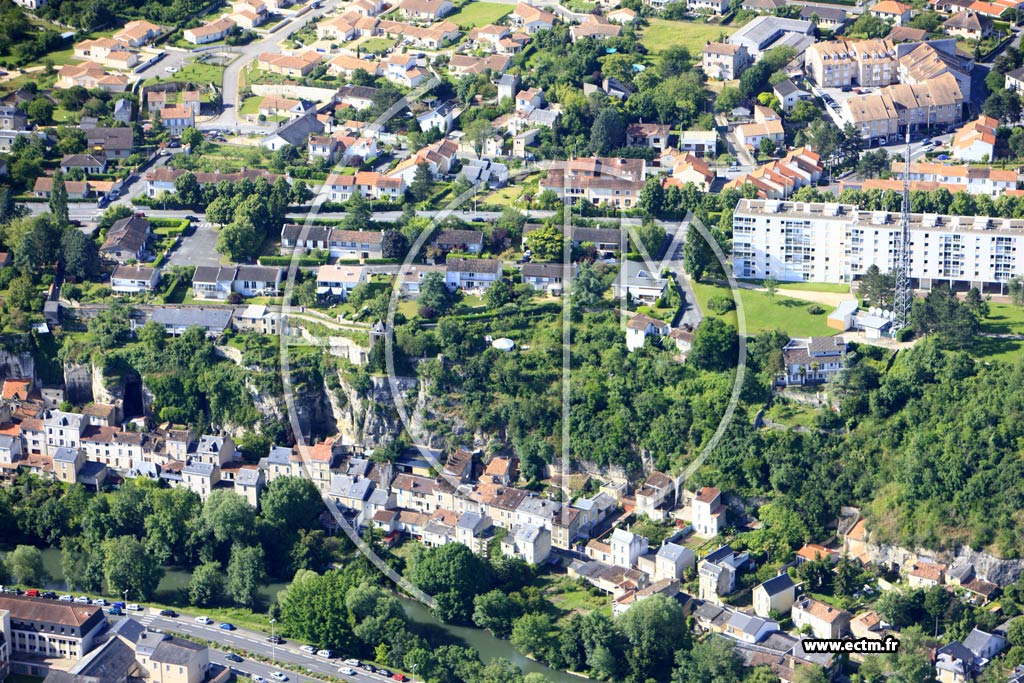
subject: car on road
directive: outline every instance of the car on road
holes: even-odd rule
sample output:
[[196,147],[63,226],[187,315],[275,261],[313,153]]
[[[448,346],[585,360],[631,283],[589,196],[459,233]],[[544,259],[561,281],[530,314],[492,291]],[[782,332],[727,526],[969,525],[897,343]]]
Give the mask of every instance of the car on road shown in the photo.
[[174,618],[178,617],[179,615],[176,611],[169,609],[164,609],[159,611],[159,616],[165,617]]
[[66,595],[61,595],[58,599],[59,601],[68,602],[73,602],[74,600],[73,596],[69,594],[64,594]]
[[362,663],[357,659],[352,658],[344,660],[344,664],[351,667],[359,667]]
[[236,628],[233,624],[226,622],[224,622],[220,624],[219,628],[223,630],[231,631],[236,630]]
[[390,677],[394,680],[403,683],[408,680],[407,677],[400,673],[395,673]]
[[279,671],[275,671],[269,675],[279,681],[285,681],[289,680],[287,675]]
[[82,604],[91,604],[91,599],[87,596],[78,596],[74,601],[75,603]]
[[47,591],[42,593],[41,592],[41,597],[48,599],[55,599],[57,598],[57,594],[55,592],[51,591]]
[[323,649],[316,652],[316,655],[323,658],[330,659],[333,657],[333,653],[329,650]]
[[285,642],[281,636],[274,635],[266,638],[268,642],[279,645]]
[[386,678],[391,678],[393,674],[389,671],[385,669],[377,669],[377,674],[382,676]]
[[106,606],[109,604],[105,599],[101,598],[98,598],[94,600],[93,599],[92,604],[96,606]]
[[213,623],[213,620],[206,616],[197,616],[194,621],[197,623],[204,625],[208,625]]
[[121,608],[116,606],[111,606],[107,611],[107,615],[118,616],[122,616],[124,613]]
[[168,66],[164,68],[167,73],[175,73],[179,71],[179,68],[174,66]]
[[310,645],[302,645],[299,649],[303,652],[310,654],[316,654],[316,648]]
[[243,658],[238,655],[234,653],[228,653],[225,657],[228,661],[235,662],[235,663],[242,662]]
[[356,676],[356,671],[350,667],[343,667],[339,669],[339,673],[348,676]]
[[142,611],[143,608],[138,604],[136,603],[129,603],[126,605],[126,609],[130,611]]

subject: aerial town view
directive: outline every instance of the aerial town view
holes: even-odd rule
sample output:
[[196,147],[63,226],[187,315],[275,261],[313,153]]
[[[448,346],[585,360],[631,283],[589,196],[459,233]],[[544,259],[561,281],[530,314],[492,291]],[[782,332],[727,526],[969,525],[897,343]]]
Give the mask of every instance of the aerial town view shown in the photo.
[[0,683],[38,683],[1024,683],[1024,0],[0,0]]

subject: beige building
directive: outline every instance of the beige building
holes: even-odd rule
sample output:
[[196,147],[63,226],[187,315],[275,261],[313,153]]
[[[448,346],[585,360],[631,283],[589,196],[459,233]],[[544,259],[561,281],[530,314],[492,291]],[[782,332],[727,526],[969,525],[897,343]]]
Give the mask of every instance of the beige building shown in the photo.
[[898,65],[895,48],[889,40],[865,40],[855,41],[841,39],[813,44],[807,50],[805,56],[805,71],[820,87],[844,87],[855,85],[866,87],[877,87],[886,86],[897,82],[898,74]]
[[950,73],[945,73],[936,78],[917,84],[902,84],[885,87],[873,93],[851,97],[844,101],[841,115],[844,120],[853,124],[860,132],[863,139],[883,138],[890,140],[898,139],[909,124],[914,131],[929,128],[944,128],[961,122],[964,97],[956,77]]
[[792,604],[792,617],[794,625],[799,629],[808,626],[816,638],[829,639],[837,639],[843,636],[849,629],[851,615],[845,611],[809,597],[804,597]]
[[732,80],[738,78],[741,72],[752,62],[746,47],[742,45],[735,45],[717,42],[709,42],[705,45],[702,55],[702,64],[703,70],[707,77],[720,80]]
[[759,616],[766,618],[770,617],[772,613],[783,614],[790,612],[795,600],[795,585],[787,573],[783,572],[777,576],[756,586],[753,591],[753,606],[755,613]]

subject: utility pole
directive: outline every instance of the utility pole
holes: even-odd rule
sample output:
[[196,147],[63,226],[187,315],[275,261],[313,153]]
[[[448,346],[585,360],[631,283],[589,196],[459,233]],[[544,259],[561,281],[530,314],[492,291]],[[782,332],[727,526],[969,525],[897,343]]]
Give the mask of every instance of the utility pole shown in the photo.
[[893,333],[908,325],[912,306],[913,295],[910,283],[910,266],[911,262],[910,243],[910,182],[911,162],[910,123],[908,119],[906,133],[905,174],[903,185],[903,200],[900,231],[897,237],[894,253],[895,260],[894,267],[895,283]]

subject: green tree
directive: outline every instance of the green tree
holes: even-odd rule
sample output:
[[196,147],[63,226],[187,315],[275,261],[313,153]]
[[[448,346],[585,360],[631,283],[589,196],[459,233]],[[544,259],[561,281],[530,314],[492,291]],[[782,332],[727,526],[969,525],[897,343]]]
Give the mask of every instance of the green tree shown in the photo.
[[558,641],[558,634],[550,615],[543,613],[528,613],[515,620],[511,635],[511,642],[523,655],[531,655],[543,661],[549,661],[556,650]]
[[102,545],[104,560],[104,576],[111,592],[121,594],[127,591],[129,598],[138,601],[145,601],[152,598],[164,572],[157,559],[147,551],[143,543],[131,536],[122,536],[105,540]]
[[609,289],[609,285],[598,275],[594,266],[589,263],[582,263],[579,268],[576,277],[572,280],[571,291],[572,303],[574,310],[582,310],[592,308],[599,304],[603,299],[604,293]]
[[387,230],[383,232],[381,241],[382,249],[382,254],[384,258],[404,258],[409,248],[409,243],[405,236],[400,232],[396,230]]
[[776,151],[776,144],[770,137],[763,137],[758,146],[760,153],[765,156],[769,157],[774,155]]
[[54,110],[54,105],[44,97],[38,97],[27,104],[26,111],[28,116],[36,125],[45,126],[51,124]]
[[54,175],[52,188],[49,200],[49,206],[50,212],[58,221],[61,226],[66,226],[70,224],[68,205],[68,196],[64,179],[64,174],[58,170]]
[[263,549],[259,546],[246,546],[236,543],[232,548],[227,569],[227,582],[228,592],[236,606],[252,609],[257,605],[259,588],[265,578]]
[[512,302],[514,298],[514,292],[512,284],[507,280],[501,278],[494,282],[485,292],[485,301],[487,308],[492,310],[500,308],[505,305]]
[[648,179],[645,183],[641,191],[637,204],[638,208],[643,212],[645,216],[652,217],[660,216],[664,210],[665,200],[665,194],[661,178],[656,176]]
[[434,178],[429,166],[426,162],[421,162],[417,167],[412,181],[409,187],[409,191],[414,200],[418,202],[422,202],[429,198],[433,190],[434,184]]
[[181,135],[181,141],[183,145],[188,145],[195,151],[203,142],[203,135],[200,131],[193,127],[190,126],[185,128]]
[[863,13],[851,27],[851,35],[872,39],[882,38],[889,33],[892,27],[889,23],[868,13]]
[[598,112],[591,129],[590,146],[593,153],[599,155],[604,155],[615,149],[625,146],[625,123],[617,109],[612,106],[607,106]]
[[92,279],[97,274],[99,267],[99,258],[97,244],[76,228],[70,227],[64,231],[62,239],[62,246],[65,274],[77,280],[85,280]]
[[61,570],[68,589],[96,593],[102,591],[104,578],[103,569],[103,557],[100,549],[91,545],[82,537],[66,537],[61,544]]
[[510,637],[514,621],[522,615],[522,610],[519,604],[510,596],[501,590],[494,590],[478,595],[474,598],[473,623],[479,627],[487,629],[496,637],[506,639]]
[[770,301],[774,301],[774,298],[777,293],[779,285],[778,281],[770,273],[769,276],[764,279],[762,285],[765,290],[766,294]]
[[679,603],[660,595],[656,595],[635,604],[615,621],[629,642],[626,655],[631,670],[638,680],[647,680],[671,669],[676,651],[689,649],[690,635]]
[[175,194],[182,203],[189,206],[197,206],[201,204],[203,199],[202,189],[194,173],[188,171],[177,177],[174,181]]
[[671,683],[690,683],[694,681],[712,681],[716,683],[739,683],[743,676],[743,666],[734,648],[728,640],[721,638],[709,638],[695,644],[690,651],[680,650],[677,656],[677,666],[672,672]]
[[526,237],[526,246],[530,251],[532,260],[549,262],[561,260],[564,247],[564,242],[562,232],[554,226],[543,226],[528,233]]
[[8,574],[15,583],[32,586],[42,586],[48,581],[49,577],[44,567],[42,553],[38,548],[28,545],[19,545],[4,558],[4,562]]
[[943,283],[932,288],[924,299],[914,301],[911,318],[914,327],[919,334],[935,334],[942,345],[954,348],[965,348],[980,331],[980,323],[976,314],[966,303],[962,302],[948,286]]
[[409,578],[417,587],[434,596],[437,603],[435,610],[439,617],[447,622],[468,623],[472,614],[474,598],[490,586],[490,567],[466,546],[459,544],[448,544],[440,547],[428,549],[419,547],[410,559]]
[[713,250],[708,244],[705,238],[692,222],[688,228],[687,235],[683,250],[684,262],[684,267],[687,273],[696,281],[701,281],[706,274],[713,273],[720,271],[720,266]]
[[217,490],[212,492],[205,502],[201,514],[201,534],[209,537],[217,544],[224,544],[229,542],[245,544],[255,539],[255,513],[244,498],[230,491]]
[[708,317],[703,320],[696,330],[689,358],[697,367],[708,370],[719,371],[734,367],[737,361],[738,340],[735,328],[718,318]]
[[220,229],[217,242],[217,251],[234,261],[246,261],[258,255],[263,241],[263,234],[252,222],[245,220],[236,220]]
[[7,303],[16,310],[27,312],[36,312],[42,308],[42,297],[30,278],[26,274],[11,280],[7,294]]
[[124,303],[115,303],[99,311],[88,321],[88,329],[90,336],[100,350],[109,350],[122,346],[127,341],[131,334],[130,321],[130,310]]
[[192,606],[209,607],[219,604],[223,600],[224,590],[224,575],[222,567],[216,562],[205,562],[194,569],[188,588],[189,602]]
[[448,311],[452,304],[452,295],[445,282],[442,274],[435,272],[425,274],[420,284],[420,295],[418,300],[421,312],[425,311],[431,313],[424,317],[432,317],[443,314]]
[[743,95],[738,88],[731,86],[725,86],[716,98],[714,107],[716,112],[729,112],[741,105],[743,100]]

